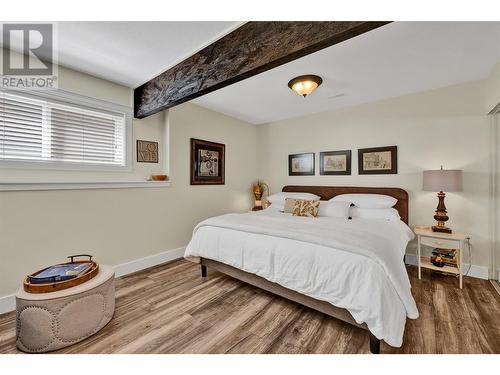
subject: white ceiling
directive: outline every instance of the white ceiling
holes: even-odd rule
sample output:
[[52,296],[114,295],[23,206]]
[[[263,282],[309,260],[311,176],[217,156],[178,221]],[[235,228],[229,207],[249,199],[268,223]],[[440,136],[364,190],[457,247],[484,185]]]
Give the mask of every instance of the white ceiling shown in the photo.
[[58,61],[60,65],[64,66],[131,87],[136,87],[142,84],[203,48],[239,26],[242,22],[57,22],[57,39]]
[[[403,95],[485,78],[500,59],[500,23],[462,22],[396,22],[336,45],[196,99],[192,102],[205,107],[256,124],[270,122]],[[323,83],[318,89],[305,99],[292,92],[286,85],[290,79],[301,74],[317,74],[323,78]]]
[[[339,44],[196,99],[192,102],[205,107],[256,124],[270,122],[363,103],[485,78],[500,58],[500,23],[472,22],[395,22]],[[191,55],[239,26],[243,22],[59,22],[58,27],[58,41],[59,61],[61,65],[131,87],[136,87]],[[323,78],[323,84],[307,98],[301,98],[286,87],[289,79],[302,74],[317,74]]]

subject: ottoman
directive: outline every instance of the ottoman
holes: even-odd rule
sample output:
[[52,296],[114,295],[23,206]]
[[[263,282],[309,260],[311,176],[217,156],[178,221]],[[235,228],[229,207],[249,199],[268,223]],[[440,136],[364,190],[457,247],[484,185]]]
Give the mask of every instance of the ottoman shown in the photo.
[[39,294],[26,293],[22,286],[16,294],[16,345],[20,350],[30,353],[38,353],[56,350],[77,343],[94,334],[104,327],[113,318],[115,303],[115,295],[114,272],[110,266],[100,265],[98,274],[90,280],[80,285],[59,291]]

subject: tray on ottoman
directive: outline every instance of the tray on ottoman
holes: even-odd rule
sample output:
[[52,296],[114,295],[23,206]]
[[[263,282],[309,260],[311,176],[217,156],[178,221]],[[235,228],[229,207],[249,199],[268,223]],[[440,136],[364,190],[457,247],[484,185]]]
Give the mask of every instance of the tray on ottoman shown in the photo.
[[63,290],[40,294],[27,293],[22,286],[16,294],[16,345],[22,351],[32,353],[53,351],[77,343],[94,334],[104,327],[113,318],[115,303],[115,295],[114,272],[110,266],[100,265],[97,275],[85,283]]
[[70,256],[71,262],[64,264],[57,265],[52,267],[58,267],[68,265],[88,265],[89,270],[75,277],[60,281],[49,281],[41,283],[34,283],[31,281],[31,277],[35,277],[47,269],[40,270],[33,274],[25,277],[23,284],[24,290],[29,293],[45,293],[57,291],[73,287],[79,285],[88,281],[97,275],[99,271],[99,266],[96,262],[91,260],[91,255],[89,261],[74,261],[73,256]]

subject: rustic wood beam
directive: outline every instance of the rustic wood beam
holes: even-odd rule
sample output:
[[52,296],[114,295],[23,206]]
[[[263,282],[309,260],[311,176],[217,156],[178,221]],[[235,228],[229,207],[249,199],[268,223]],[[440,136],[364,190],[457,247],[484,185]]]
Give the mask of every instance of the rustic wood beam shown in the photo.
[[334,22],[248,22],[225,36],[134,90],[134,113],[136,118],[143,118],[206,94],[289,62],[372,30],[388,23],[384,21],[376,22],[350,21]]

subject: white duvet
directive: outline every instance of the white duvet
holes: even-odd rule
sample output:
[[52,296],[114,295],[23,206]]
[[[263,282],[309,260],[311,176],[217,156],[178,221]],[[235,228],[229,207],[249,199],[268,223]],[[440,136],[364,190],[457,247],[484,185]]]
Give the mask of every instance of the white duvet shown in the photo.
[[335,306],[347,309],[358,323],[366,323],[372,333],[392,346],[401,347],[406,318],[418,318],[418,311],[410,290],[410,283],[403,262],[403,258],[407,243],[413,238],[413,233],[403,222],[371,219],[358,219],[348,220],[330,217],[308,218],[283,214],[271,208],[257,213],[223,215],[205,220],[196,227],[185,254],[186,259],[195,260],[200,257],[215,260],[256,275],[311,297],[328,302]]

